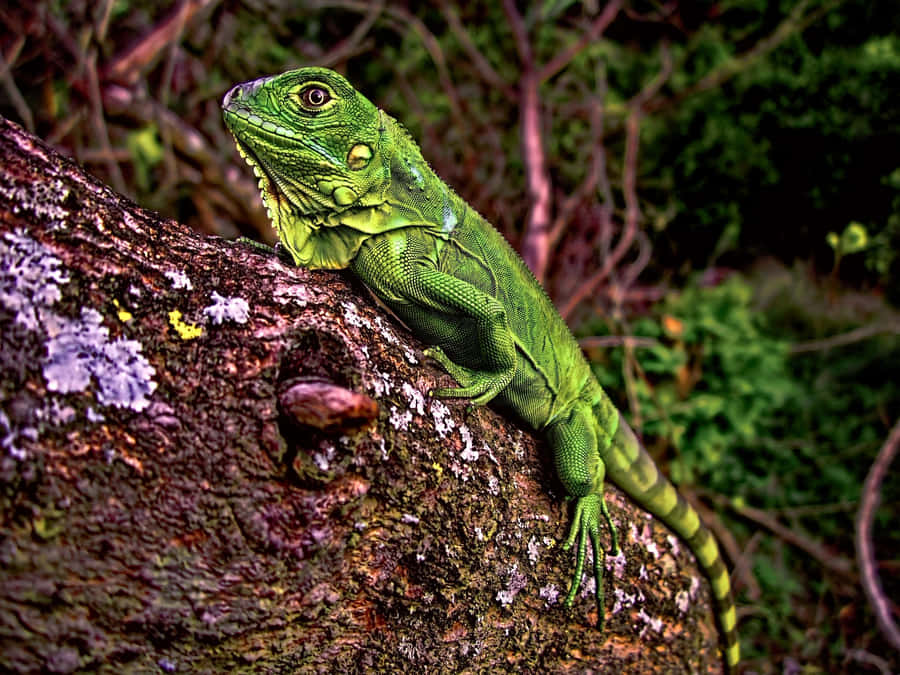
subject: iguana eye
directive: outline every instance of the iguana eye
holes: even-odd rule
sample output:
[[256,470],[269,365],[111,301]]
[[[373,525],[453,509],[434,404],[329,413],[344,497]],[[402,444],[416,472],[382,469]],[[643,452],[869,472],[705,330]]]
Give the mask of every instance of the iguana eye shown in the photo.
[[331,95],[327,90],[319,86],[312,85],[303,89],[299,92],[300,100],[304,105],[310,108],[320,108],[331,100]]

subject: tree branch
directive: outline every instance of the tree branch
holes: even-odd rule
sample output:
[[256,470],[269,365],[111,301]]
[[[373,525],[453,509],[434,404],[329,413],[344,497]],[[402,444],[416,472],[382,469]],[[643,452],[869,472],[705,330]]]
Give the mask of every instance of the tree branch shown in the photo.
[[543,83],[565,68],[579,53],[591,43],[596,41],[618,14],[622,5],[622,0],[609,0],[601,13],[592,23],[589,29],[584,32],[577,42],[561,52],[539,69],[538,80]]
[[445,669],[546,672],[627,667],[649,673],[718,668],[718,644],[707,594],[691,591],[698,570],[683,545],[674,550],[664,527],[650,527],[646,515],[611,487],[606,496],[621,531],[646,527],[651,540],[622,537],[627,566],[606,578],[609,598],[624,584],[629,591],[599,636],[590,591],[568,613],[558,605],[574,560],[555,543],[567,532],[566,507],[547,490],[561,493],[539,443],[509,420],[489,410],[433,401],[421,393],[452,382],[423,359],[419,344],[342,274],[300,270],[246,246],[204,236],[135,206],[14,125],[0,117],[0,449],[0,563],[0,671],[9,672],[112,670],[192,672]]
[[524,20],[512,0],[504,0],[503,6],[511,28],[522,68],[522,74],[519,81],[521,146],[529,201],[529,210],[520,247],[521,256],[539,281],[544,282],[549,260],[551,201],[552,193],[543,142],[541,105],[539,89],[541,81],[535,65],[533,53]]
[[856,520],[856,550],[862,585],[876,618],[880,631],[895,649],[900,650],[900,630],[892,617],[890,600],[885,594],[879,580],[875,553],[872,537],[872,528],[874,519],[880,500],[880,488],[891,464],[900,450],[900,420],[898,420],[871,467],[868,473],[863,487],[861,501]]

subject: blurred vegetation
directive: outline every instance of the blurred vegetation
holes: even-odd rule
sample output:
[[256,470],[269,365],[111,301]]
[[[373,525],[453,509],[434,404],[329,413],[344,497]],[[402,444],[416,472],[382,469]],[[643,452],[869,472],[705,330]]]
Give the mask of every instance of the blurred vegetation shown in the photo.
[[[855,521],[867,473],[900,413],[900,110],[900,13],[889,0],[733,0],[688,2],[553,0],[529,4],[331,0],[183,0],[178,3],[38,1],[2,5],[0,112],[65,150],[112,186],[139,202],[209,233],[273,238],[251,178],[222,124],[218,102],[231,84],[307,64],[340,69],[366,94],[408,126],[439,174],[522,249],[546,255],[545,283],[595,362],[595,370],[684,492],[708,513],[734,567],[746,661],[758,672],[892,672],[900,661],[879,630],[861,585],[854,551]],[[883,485],[874,527],[878,572],[896,620],[900,590],[900,485],[895,468]],[[521,132],[526,109],[536,113],[545,160],[524,153]],[[550,216],[542,231],[526,186],[532,177],[550,186]],[[536,73],[537,107],[527,108],[525,93]]]

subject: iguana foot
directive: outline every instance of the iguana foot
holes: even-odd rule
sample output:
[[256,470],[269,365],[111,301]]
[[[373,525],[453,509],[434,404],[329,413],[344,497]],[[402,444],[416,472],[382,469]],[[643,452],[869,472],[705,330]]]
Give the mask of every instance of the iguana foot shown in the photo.
[[438,361],[442,366],[461,386],[450,388],[437,388],[428,393],[437,398],[458,398],[469,399],[469,407],[484,406],[509,384],[515,372],[514,366],[506,371],[499,372],[479,371],[462,366],[452,361],[439,346],[430,347],[424,351],[425,356]]
[[588,541],[590,541],[592,548],[595,584],[595,594],[598,610],[598,629],[602,631],[605,620],[605,597],[603,579],[604,564],[606,552],[601,546],[599,536],[601,514],[611,532],[612,546],[611,555],[618,556],[620,552],[617,533],[602,495],[590,494],[579,498],[576,503],[573,521],[566,541],[563,546],[563,550],[569,550],[577,541],[575,569],[569,591],[564,602],[565,606],[571,607],[581,583]]

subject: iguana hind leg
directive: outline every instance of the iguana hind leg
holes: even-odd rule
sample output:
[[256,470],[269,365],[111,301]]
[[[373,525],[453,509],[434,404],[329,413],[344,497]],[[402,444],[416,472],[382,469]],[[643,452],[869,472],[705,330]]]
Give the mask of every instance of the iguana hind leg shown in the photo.
[[595,594],[598,610],[598,627],[602,630],[605,619],[605,596],[603,579],[604,565],[606,552],[600,543],[600,530],[601,520],[606,523],[611,535],[611,555],[619,556],[618,536],[603,496],[604,464],[597,451],[597,426],[589,407],[576,405],[569,414],[548,428],[547,437],[552,447],[558,475],[568,494],[577,499],[569,534],[563,546],[564,551],[576,546],[576,560],[574,573],[565,602],[565,606],[571,606],[580,587],[588,543],[591,545],[594,563]]

